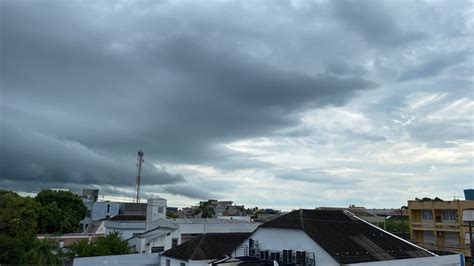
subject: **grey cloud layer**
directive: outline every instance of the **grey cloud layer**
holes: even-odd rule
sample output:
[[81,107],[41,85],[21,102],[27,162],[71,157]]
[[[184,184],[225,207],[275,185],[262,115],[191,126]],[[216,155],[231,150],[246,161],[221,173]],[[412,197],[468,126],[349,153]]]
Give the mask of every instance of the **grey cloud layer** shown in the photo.
[[[324,132],[318,129],[290,130],[298,127],[300,114],[308,110],[345,105],[362,93],[376,93],[385,87],[386,76],[390,83],[398,79],[408,86],[414,81],[446,75],[447,83],[451,83],[448,71],[454,67],[468,67],[472,51],[461,47],[415,55],[407,59],[399,55],[412,50],[417,51],[438,38],[430,25],[420,23],[410,28],[403,21],[404,9],[392,12],[393,3],[342,1],[326,3],[303,3],[301,7],[288,3],[262,2],[250,7],[238,2],[212,3],[161,2],[99,3],[75,1],[3,1],[1,18],[2,56],[1,145],[1,180],[20,187],[26,182],[44,182],[53,184],[117,186],[124,187],[132,183],[135,172],[134,153],[138,147],[144,148],[147,164],[144,183],[148,185],[163,185],[163,191],[195,198],[216,195],[187,181],[183,176],[154,168],[152,164],[208,164],[223,169],[256,168],[273,168],[272,164],[258,161],[221,146],[235,140],[283,134],[293,137]],[[378,132],[359,132],[349,130],[340,132],[347,140],[383,142],[387,138]],[[429,139],[431,124],[421,123],[412,127],[414,139]],[[395,110],[403,105],[404,95],[393,93],[388,100]],[[459,35],[458,24],[451,24],[446,33]],[[295,175],[295,179],[311,180],[311,172]],[[292,176],[287,169],[284,175],[276,173],[277,179]],[[377,113],[389,106],[381,106],[370,111]],[[418,4],[421,9],[429,11],[431,7]],[[453,6],[464,6],[463,2],[457,0]]]

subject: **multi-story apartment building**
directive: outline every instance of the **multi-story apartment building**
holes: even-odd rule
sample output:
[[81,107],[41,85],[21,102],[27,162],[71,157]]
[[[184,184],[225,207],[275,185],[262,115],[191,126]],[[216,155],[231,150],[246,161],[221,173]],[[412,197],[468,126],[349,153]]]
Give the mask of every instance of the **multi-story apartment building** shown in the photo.
[[463,200],[443,201],[438,199],[432,200],[426,198],[421,200],[408,201],[409,217],[411,236],[411,240],[417,244],[431,250],[446,251],[462,253],[467,257],[471,257],[467,223],[463,221],[463,210],[468,209],[474,209],[474,200]]

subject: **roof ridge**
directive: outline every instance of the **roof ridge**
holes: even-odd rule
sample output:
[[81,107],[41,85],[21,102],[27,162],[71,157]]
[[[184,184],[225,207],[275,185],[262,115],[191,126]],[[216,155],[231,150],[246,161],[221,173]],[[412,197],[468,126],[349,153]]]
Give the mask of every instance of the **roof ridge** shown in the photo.
[[303,213],[303,209],[300,209],[299,211],[300,221],[300,225],[302,230],[304,230],[304,222]]
[[[195,253],[198,251],[199,253],[203,253],[200,249],[200,246],[206,235],[207,234],[202,234],[199,241],[194,249],[192,255],[191,253],[190,259],[193,259],[195,255],[199,255]],[[204,255],[206,254],[202,254]]]

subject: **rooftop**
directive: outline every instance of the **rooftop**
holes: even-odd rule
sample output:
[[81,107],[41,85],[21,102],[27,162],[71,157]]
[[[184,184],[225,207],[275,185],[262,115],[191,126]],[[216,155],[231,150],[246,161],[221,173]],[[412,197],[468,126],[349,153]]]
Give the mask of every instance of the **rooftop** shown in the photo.
[[252,233],[207,233],[190,240],[174,248],[173,248],[166,251],[161,255],[182,260],[210,260],[223,258],[227,255],[230,255],[234,249],[249,237]]
[[262,228],[281,228],[298,229],[302,230],[337,261],[342,264],[412,258],[434,256],[433,254],[415,245],[401,239],[377,227],[357,218],[351,212],[340,210],[313,210],[301,209],[279,217],[260,226]]

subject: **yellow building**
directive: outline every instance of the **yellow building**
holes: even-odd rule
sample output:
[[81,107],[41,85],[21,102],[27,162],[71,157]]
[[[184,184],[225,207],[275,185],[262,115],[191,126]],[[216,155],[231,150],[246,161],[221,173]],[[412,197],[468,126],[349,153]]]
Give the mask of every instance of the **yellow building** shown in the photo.
[[468,235],[468,227],[466,222],[462,221],[463,213],[464,209],[474,209],[474,200],[455,200],[451,201],[419,200],[414,201],[408,201],[409,216],[411,240],[415,243],[432,250],[448,251],[462,253],[467,257],[471,257],[470,246]]

